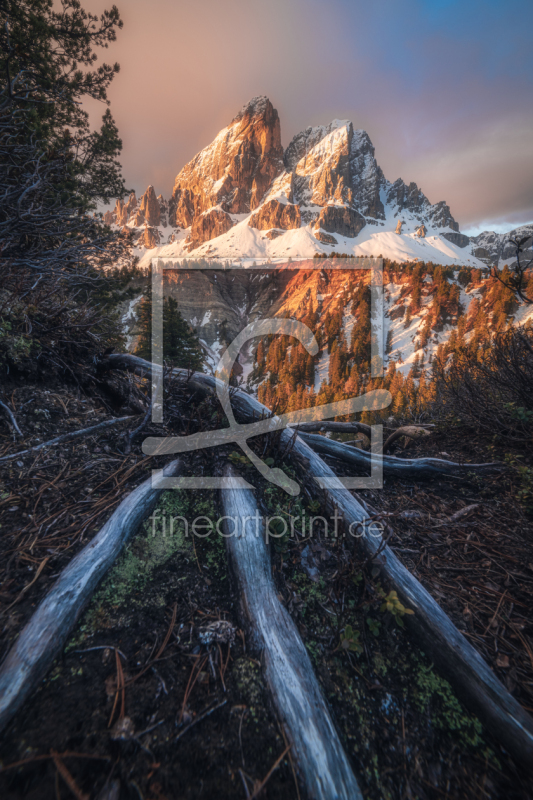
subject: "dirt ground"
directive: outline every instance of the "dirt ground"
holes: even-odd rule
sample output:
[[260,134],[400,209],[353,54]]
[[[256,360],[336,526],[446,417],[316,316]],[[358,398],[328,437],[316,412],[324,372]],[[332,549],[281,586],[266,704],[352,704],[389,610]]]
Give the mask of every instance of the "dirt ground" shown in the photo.
[[[161,526],[148,521],[101,585],[46,679],[9,726],[0,743],[0,795],[9,798],[89,797],[101,800],[252,797],[303,798],[289,755],[270,772],[287,747],[261,675],[260,656],[248,647],[222,539],[163,535]],[[389,591],[371,565],[362,563],[347,540],[326,538],[318,532],[312,539],[283,537],[272,546],[272,563],[279,594],[298,624],[365,798],[531,798],[528,779],[457,700],[448,684],[402,628],[402,618],[380,610]],[[517,500],[517,472],[508,467],[494,477],[461,481],[446,479],[416,484],[386,478],[384,490],[362,493],[387,519],[396,533],[388,542],[528,711],[533,711],[533,527]],[[0,465],[0,547],[2,567],[0,648],[3,656],[69,559],[91,539],[126,494],[164,461],[143,457],[139,442],[126,454],[124,432],[137,426],[138,418],[99,434]],[[21,445],[0,422],[0,456],[110,417],[108,410],[71,387],[14,386],[11,404],[25,437]],[[464,431],[437,430],[395,455],[431,455],[476,461],[502,460],[505,456]],[[164,492],[157,509],[161,515],[217,517],[220,511],[215,493]],[[254,471],[239,463],[268,513],[321,513],[307,493],[295,500],[262,482]],[[212,469],[212,453],[196,455],[190,470]],[[202,414],[189,397],[189,433]],[[183,413],[178,410],[174,430],[183,432]],[[216,451],[218,461],[230,456],[231,449]],[[330,461],[339,475],[343,465]]]

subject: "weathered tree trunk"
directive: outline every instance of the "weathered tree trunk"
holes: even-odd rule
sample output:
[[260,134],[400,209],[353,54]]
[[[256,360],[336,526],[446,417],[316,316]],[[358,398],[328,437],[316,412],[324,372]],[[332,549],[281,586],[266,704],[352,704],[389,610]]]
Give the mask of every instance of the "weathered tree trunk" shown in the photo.
[[[232,568],[239,587],[243,612],[255,649],[261,652],[261,661],[273,701],[288,738],[293,746],[293,753],[309,796],[314,800],[356,800],[362,796],[324,700],[304,644],[292,619],[280,601],[272,578],[269,551],[266,543],[264,526],[260,520],[258,508],[251,490],[231,489],[222,491],[222,503],[226,517],[237,521],[228,525],[228,519],[224,520],[226,540]],[[236,470],[228,465],[224,475],[238,477]]]
[[[355,497],[340,485],[336,488],[320,488],[315,482],[315,492],[332,512],[336,509],[343,518],[348,539],[351,531],[361,552],[380,568],[382,578],[396,591],[402,603],[415,612],[413,616],[406,616],[404,620],[409,630],[414,633],[421,647],[433,660],[437,669],[449,682],[466,707],[478,716],[492,736],[502,744],[514,758],[529,770],[533,770],[533,720],[498,679],[477,651],[458,630],[433,598],[404,566],[388,546],[382,547],[381,539],[371,535],[367,524],[362,530],[356,526],[368,521],[368,514]],[[296,440],[290,454],[309,489],[313,490],[313,482],[309,480],[310,475],[334,480],[335,475],[319,456],[302,441]]]
[[[416,612],[405,618],[406,625],[416,636],[421,646],[433,659],[438,670],[446,677],[465,706],[478,716],[492,736],[501,743],[511,755],[529,770],[533,770],[533,720],[496,677],[480,655],[457,629],[435,601],[416,579],[403,565],[388,546],[381,547],[381,540],[373,538],[364,527],[363,534],[356,540],[362,553],[380,567],[382,576],[397,592],[402,603]],[[336,507],[343,518],[346,529],[356,531],[356,526],[368,520],[368,515],[359,501],[339,483],[335,486],[335,474],[312,448],[290,429],[285,429],[280,437],[282,445],[297,467],[307,488],[315,492],[332,512]],[[272,413],[255,398],[237,389],[232,395],[232,405],[236,417],[243,422],[250,422]],[[175,369],[173,375],[194,387],[215,391],[216,379],[212,376]],[[143,369],[145,374],[150,372],[151,364],[134,356],[120,355],[109,357],[108,366],[130,369]],[[322,477],[332,485],[325,487]]]
[[318,453],[337,458],[360,469],[370,470],[372,461],[378,458],[383,461],[383,474],[403,478],[429,479],[433,477],[451,477],[464,478],[469,472],[477,474],[490,472],[501,469],[502,465],[497,463],[477,464],[466,463],[462,464],[435,458],[424,458],[408,459],[387,455],[375,455],[371,453],[316,434],[299,432],[299,436],[314,450]]
[[340,433],[361,433],[370,438],[371,436],[371,426],[358,422],[348,422],[323,421],[319,422],[300,423],[291,427],[299,432],[303,431],[305,432],[328,431]]
[[[137,531],[141,523],[153,509],[163,489],[158,488],[160,478],[153,481],[151,476],[129,495],[119,506],[96,536],[68,565],[22,631],[0,668],[0,731],[5,727],[22,704],[43,678],[56,657],[61,651],[70,632],[101,579],[112,565],[123,547]],[[174,460],[165,470],[166,475],[175,475],[179,468],[179,460]]]

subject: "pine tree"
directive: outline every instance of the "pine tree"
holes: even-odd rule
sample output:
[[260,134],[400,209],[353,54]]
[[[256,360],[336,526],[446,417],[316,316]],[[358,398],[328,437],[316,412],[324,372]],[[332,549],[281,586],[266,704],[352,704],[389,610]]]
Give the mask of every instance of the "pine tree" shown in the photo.
[[[166,297],[163,304],[163,359],[173,366],[201,371],[203,367],[205,357],[197,336],[180,313],[175,299],[171,297]],[[136,351],[136,355],[151,361],[154,355],[152,349],[152,307],[151,298],[148,296],[142,300],[139,307],[137,328],[139,333],[139,341]]]
[[109,109],[104,112],[101,129],[91,131],[85,100],[91,98],[107,105],[107,88],[120,67],[106,64],[93,68],[97,55],[93,50],[114,41],[122,22],[115,6],[98,17],[85,11],[78,0],[64,0],[60,5],[47,0],[1,0],[2,22],[0,29],[0,181],[2,188],[0,215],[2,221],[2,257],[21,269],[32,269],[45,276],[58,271],[64,279],[69,272],[88,269],[111,239],[97,216],[88,213],[101,201],[107,203],[113,197],[122,197],[126,192],[117,158],[123,146]]

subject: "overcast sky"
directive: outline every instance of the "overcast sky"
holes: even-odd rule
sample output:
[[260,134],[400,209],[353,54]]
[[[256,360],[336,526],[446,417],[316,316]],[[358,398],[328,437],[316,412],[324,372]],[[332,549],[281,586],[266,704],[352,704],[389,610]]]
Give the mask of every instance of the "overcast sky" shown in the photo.
[[[376,149],[376,159],[389,180],[415,181],[432,202],[445,200],[465,233],[488,229],[504,231],[521,223],[533,221],[533,3],[529,0],[432,0],[224,0],[115,0],[125,23],[116,43],[105,54],[106,60],[119,62],[122,70],[110,88],[111,107],[124,143],[122,162],[127,185],[141,193],[149,183],[168,198],[177,172],[255,95],[266,94],[279,111],[284,148],[297,132],[309,125],[324,124],[335,118],[347,119],[367,131]],[[84,0],[85,9],[98,13],[111,4],[102,0]]]

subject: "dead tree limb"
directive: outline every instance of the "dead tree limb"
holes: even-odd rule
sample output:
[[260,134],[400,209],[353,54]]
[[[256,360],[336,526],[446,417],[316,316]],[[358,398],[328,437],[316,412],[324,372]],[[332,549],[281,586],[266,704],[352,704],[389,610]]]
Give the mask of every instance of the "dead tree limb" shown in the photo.
[[0,400],[0,408],[5,414],[7,416],[10,423],[19,436],[23,435],[18,425],[15,417],[13,413],[9,407]]
[[400,458],[388,455],[375,456],[371,453],[319,435],[300,432],[299,436],[318,453],[337,458],[349,464],[369,470],[373,459],[379,458],[383,462],[383,474],[403,478],[427,479],[435,476],[464,477],[470,472],[477,474],[491,472],[502,468],[501,464],[496,463],[478,464],[467,463],[463,464],[430,457],[413,459]]
[[339,433],[361,433],[371,439],[371,426],[358,422],[346,422],[323,421],[321,422],[300,423],[291,426],[292,430],[296,429],[299,432],[312,432],[329,431]]
[[[468,472],[481,473],[494,471],[504,467],[499,463],[477,464],[462,464],[434,458],[407,459],[390,456],[383,456],[383,474],[401,477],[430,478],[434,476],[464,477]],[[329,430],[337,430],[336,426],[342,426],[342,432],[347,432],[346,425],[362,425],[358,423],[338,423],[327,422],[298,424],[300,437],[320,453],[333,456],[369,471],[373,455],[368,452],[335,441],[322,436],[305,433],[304,429],[309,425],[324,425]],[[233,390],[232,402],[236,410],[240,410],[241,416],[248,421],[256,420],[271,416],[270,410],[249,395],[239,390]],[[130,370],[147,375],[151,375],[151,364],[140,357],[128,354],[111,354],[105,361],[106,367]],[[175,379],[187,384],[192,388],[210,392],[215,391],[216,380],[213,376],[196,372],[192,374],[184,369],[175,368],[172,373]],[[287,429],[286,434],[293,437],[296,426]],[[370,431],[370,426],[364,426]]]
[[[123,547],[136,533],[142,522],[154,507],[162,490],[158,488],[158,480],[150,477],[129,495],[119,506],[96,536],[68,565],[22,631],[0,668],[0,731],[4,729],[16,712],[46,674],[53,661],[60,652],[83,609],[92,596],[97,585],[114,562]],[[166,470],[166,475],[174,475],[179,469],[179,460],[174,460]]]
[[[265,539],[264,524],[259,525],[260,530],[256,530],[254,519],[260,519],[257,505],[251,490],[232,489],[221,492],[225,518],[225,535],[232,568],[240,590],[243,613],[255,649],[260,652],[265,677],[277,711],[289,740],[309,797],[315,800],[358,800],[362,795],[332,721],[304,644],[294,622],[280,601],[271,574],[270,556]],[[227,476],[239,477],[238,472],[229,465],[223,473]],[[227,523],[228,517],[236,520],[237,530]]]
[[[132,444],[134,440],[142,431],[145,428],[152,413],[153,405],[153,395],[152,398],[147,409],[142,421],[136,429],[127,436],[124,451],[125,454],[129,454],[131,451]],[[158,377],[158,381],[156,393],[157,393],[161,384],[163,377],[163,373]]]
[[91,435],[123,422],[133,419],[132,415],[105,421],[91,427],[74,431],[63,435],[28,449],[3,456],[0,460],[0,464],[33,453],[37,452],[45,448],[65,443],[74,439]]
[[[300,436],[294,436],[294,431],[286,429],[281,433],[281,446],[287,448],[290,459],[294,462],[307,487],[314,491],[331,511],[338,509],[349,535],[362,534],[355,540],[364,557],[374,560],[381,570],[382,577],[396,590],[402,603],[416,612],[406,617],[406,625],[433,660],[438,671],[446,677],[466,707],[476,714],[494,738],[502,743],[510,755],[531,771],[533,767],[533,720],[497,678],[481,656],[459,631],[432,597],[404,566],[388,546],[382,546],[381,540],[370,535],[367,528],[368,514],[358,500],[339,483],[335,486],[336,476],[320,457]],[[251,422],[270,415],[270,411],[255,398],[236,389],[232,395],[232,404],[236,417],[243,422]],[[205,391],[213,391],[216,387],[216,380],[213,376],[176,369],[172,371],[175,378]],[[128,354],[109,357],[108,366],[134,370],[141,368],[152,371],[150,363]],[[325,486],[324,479],[328,479],[333,487]],[[352,448],[346,448],[353,452],[363,452]]]
[[410,439],[415,439],[420,437],[429,435],[431,431],[424,427],[411,425],[403,426],[397,429],[392,433],[389,436],[386,440],[383,446],[383,453],[386,453],[394,441],[403,436]]

